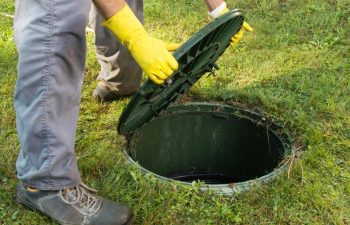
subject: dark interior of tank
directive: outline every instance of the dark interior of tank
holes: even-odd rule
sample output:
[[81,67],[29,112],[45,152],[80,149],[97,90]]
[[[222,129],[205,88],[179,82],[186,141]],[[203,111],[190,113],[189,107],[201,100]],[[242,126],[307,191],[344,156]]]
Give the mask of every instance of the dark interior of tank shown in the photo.
[[154,119],[134,133],[130,141],[128,152],[133,159],[146,169],[156,174],[169,178],[186,182],[190,182],[199,180],[208,184],[224,184],[240,182],[254,179],[265,175],[273,171],[283,159],[284,155],[284,147],[281,140],[277,134],[267,126],[257,122],[245,116],[238,116],[233,114],[210,111],[187,111],[180,108],[178,112],[166,113]]

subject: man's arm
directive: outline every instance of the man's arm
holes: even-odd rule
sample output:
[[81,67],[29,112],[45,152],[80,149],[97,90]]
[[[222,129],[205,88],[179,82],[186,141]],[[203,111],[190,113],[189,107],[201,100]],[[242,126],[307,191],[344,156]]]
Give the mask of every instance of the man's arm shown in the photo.
[[[95,5],[98,9],[103,17],[106,19],[108,19],[114,15],[125,6],[126,2],[125,0],[93,0],[93,1]],[[215,9],[219,6],[225,1],[221,0],[205,0],[206,3],[209,11],[211,11]]]
[[206,3],[209,11],[210,12],[217,8],[219,6],[225,1],[221,0],[205,0]]
[[101,14],[106,20],[110,18],[122,9],[126,4],[126,0],[93,0],[93,2],[94,4]]

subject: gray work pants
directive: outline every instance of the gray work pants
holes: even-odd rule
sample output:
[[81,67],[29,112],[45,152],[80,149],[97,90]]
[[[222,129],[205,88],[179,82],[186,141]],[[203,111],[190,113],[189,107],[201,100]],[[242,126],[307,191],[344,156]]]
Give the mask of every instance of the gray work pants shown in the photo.
[[[74,147],[82,84],[84,76],[86,48],[85,29],[88,22],[91,3],[89,0],[15,0],[15,15],[14,28],[16,45],[19,53],[18,66],[18,75],[15,90],[16,125],[21,148],[16,165],[18,179],[25,183],[40,190],[56,190],[76,186],[80,181]],[[101,64],[101,73],[99,79],[104,79],[120,90],[124,87],[131,88],[138,85],[126,83],[137,83],[142,78],[137,77],[136,82],[126,77],[130,71],[137,74],[134,70],[125,69],[130,61],[133,68],[135,68],[134,63],[129,54],[115,41],[110,34],[99,25],[100,18],[95,12],[95,22],[91,21],[96,31],[96,40],[98,57]],[[142,10],[142,0],[130,1],[131,8]],[[142,11],[136,14],[142,15]]]
[[[110,90],[121,95],[129,95],[135,92],[140,86],[142,75],[142,71],[131,55],[128,50],[119,43],[112,34],[112,33],[102,26],[103,19],[97,11],[96,7],[92,6],[90,13],[90,26],[95,32],[95,43],[97,59],[101,67],[101,70],[97,79],[103,81],[107,84]],[[130,0],[127,2],[140,21],[143,22],[143,0]]]

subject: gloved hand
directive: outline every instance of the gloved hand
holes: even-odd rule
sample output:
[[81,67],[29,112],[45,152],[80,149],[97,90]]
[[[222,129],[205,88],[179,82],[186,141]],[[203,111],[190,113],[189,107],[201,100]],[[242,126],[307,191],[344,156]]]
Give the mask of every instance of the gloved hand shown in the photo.
[[[244,34],[244,31],[252,32],[253,30],[253,29],[248,23],[244,22],[243,23],[242,27],[231,39],[231,45],[237,44]],[[228,12],[229,10],[227,7],[226,3],[225,2],[216,9],[215,9],[211,12],[209,12],[210,17],[213,19],[214,19]],[[182,44],[169,43],[171,44],[166,44],[166,49],[167,47],[168,51],[176,51],[181,45]]]
[[171,53],[169,53],[163,41],[152,37],[147,33],[128,5],[125,5],[120,11],[103,23],[103,25],[109,29],[117,38],[130,52],[133,56],[135,60],[154,83],[161,84],[178,68],[178,63]]
[[[244,31],[252,32],[253,30],[253,29],[248,23],[244,22],[243,23],[242,27],[238,32],[238,33],[233,36],[231,40],[231,44],[237,44],[244,34]],[[211,12],[209,12],[209,16],[213,19],[214,19],[228,12],[229,10],[225,2],[224,2]]]
[[244,22],[243,23],[242,27],[238,32],[238,33],[234,35],[231,39],[231,44],[237,44],[241,38],[242,38],[244,34],[244,30],[250,32],[254,31],[253,30],[253,29],[248,23]]

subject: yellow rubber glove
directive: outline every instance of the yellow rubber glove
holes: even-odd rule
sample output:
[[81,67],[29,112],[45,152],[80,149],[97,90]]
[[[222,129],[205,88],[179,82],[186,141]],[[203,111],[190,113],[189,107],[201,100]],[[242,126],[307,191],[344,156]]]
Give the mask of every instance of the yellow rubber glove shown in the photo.
[[182,44],[174,43],[166,43],[165,45],[168,51],[173,52],[177,50],[181,45]]
[[241,38],[242,38],[244,34],[244,30],[250,32],[254,31],[253,30],[253,29],[248,23],[244,22],[243,23],[242,27],[238,32],[238,33],[234,35],[231,39],[231,44],[237,44]]
[[136,61],[153,82],[161,85],[178,67],[178,63],[171,53],[169,53],[163,41],[152,37],[146,32],[142,24],[136,17],[128,5],[127,5],[105,22],[102,24],[114,34],[117,38],[131,53]]
[[[241,38],[243,37],[244,33],[244,31],[252,32],[253,30],[253,29],[248,23],[244,22],[243,23],[242,27],[238,32],[238,33],[233,36],[231,40],[231,44],[233,45],[238,43]],[[228,12],[230,10],[226,7],[224,7],[221,12],[220,11],[218,16],[220,16]],[[226,6],[226,3],[224,3],[225,5]],[[212,17],[215,18],[215,17],[216,16]]]

